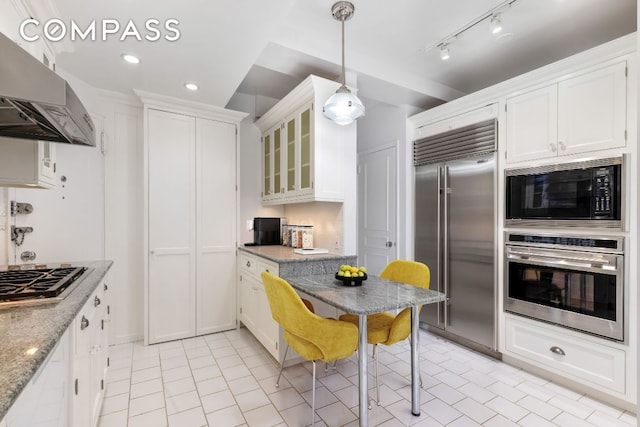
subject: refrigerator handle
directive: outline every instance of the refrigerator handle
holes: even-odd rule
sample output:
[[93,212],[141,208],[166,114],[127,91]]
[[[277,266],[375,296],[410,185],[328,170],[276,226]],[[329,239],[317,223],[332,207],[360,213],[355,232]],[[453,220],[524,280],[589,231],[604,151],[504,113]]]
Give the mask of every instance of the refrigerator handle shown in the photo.
[[[437,172],[437,187],[438,191],[437,204],[437,234],[436,257],[437,273],[439,277],[436,277],[437,289],[439,291],[443,291],[444,287],[443,279],[442,252],[443,239],[442,238],[442,207],[445,190],[443,187],[443,175],[444,167],[439,166]],[[444,320],[443,310],[444,306],[443,303],[438,303],[436,312],[437,316],[437,324],[439,325],[443,324]]]
[[[440,221],[441,227],[443,235],[442,246],[442,254],[438,251],[439,258],[443,260],[441,264],[443,275],[442,287],[445,294],[446,300],[442,303],[445,328],[448,324],[449,298],[449,276],[448,253],[449,217],[449,195],[450,191],[449,184],[449,167],[445,164],[443,167],[443,187],[441,197],[439,200],[441,200],[443,205],[442,213],[443,217]],[[439,264],[442,261],[438,260]]]

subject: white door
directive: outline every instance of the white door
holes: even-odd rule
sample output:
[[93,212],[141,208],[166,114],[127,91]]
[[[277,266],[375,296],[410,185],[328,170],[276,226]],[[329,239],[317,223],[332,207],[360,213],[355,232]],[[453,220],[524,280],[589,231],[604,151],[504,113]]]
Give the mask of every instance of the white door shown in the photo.
[[149,250],[148,269],[148,338],[149,344],[195,336],[195,285],[196,281],[195,224],[195,118],[156,110],[149,110],[147,127],[148,135],[148,246]]
[[196,334],[200,335],[235,328],[236,302],[235,282],[236,278],[236,139],[236,126],[232,124],[197,118],[196,122],[197,202],[196,226],[197,230],[196,245],[197,268],[196,279]]
[[378,275],[390,261],[397,258],[397,142],[396,144],[372,151],[360,154],[358,164],[358,263],[367,267],[369,273]]

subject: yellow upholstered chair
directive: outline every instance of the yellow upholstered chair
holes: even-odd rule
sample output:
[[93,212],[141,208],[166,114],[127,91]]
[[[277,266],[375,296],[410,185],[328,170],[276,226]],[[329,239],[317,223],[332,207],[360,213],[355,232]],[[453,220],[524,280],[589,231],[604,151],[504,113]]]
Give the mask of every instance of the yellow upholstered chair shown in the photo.
[[[376,374],[377,404],[380,405],[379,375],[379,368],[377,352],[377,345],[382,344],[390,346],[409,337],[411,330],[411,307],[407,307],[396,315],[385,312],[367,316],[367,331],[368,343],[373,345],[373,356],[376,362]],[[387,265],[380,275],[382,278],[428,289],[430,284],[430,270],[424,263],[407,260],[394,260]],[[358,325],[358,315],[344,314],[338,319]]]
[[312,425],[315,420],[315,396],[316,360],[328,362],[352,356],[358,345],[358,328],[352,324],[338,320],[322,318],[311,312],[299,296],[287,281],[265,271],[261,275],[270,307],[273,319],[283,327],[286,343],[305,359],[312,361]]

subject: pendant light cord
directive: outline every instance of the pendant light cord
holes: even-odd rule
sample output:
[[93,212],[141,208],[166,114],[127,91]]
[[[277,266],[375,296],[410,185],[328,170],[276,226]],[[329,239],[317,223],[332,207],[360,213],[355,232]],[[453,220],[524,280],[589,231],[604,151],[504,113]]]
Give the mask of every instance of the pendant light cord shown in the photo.
[[341,20],[342,32],[342,82],[343,86],[346,86],[345,62],[345,20],[344,16]]

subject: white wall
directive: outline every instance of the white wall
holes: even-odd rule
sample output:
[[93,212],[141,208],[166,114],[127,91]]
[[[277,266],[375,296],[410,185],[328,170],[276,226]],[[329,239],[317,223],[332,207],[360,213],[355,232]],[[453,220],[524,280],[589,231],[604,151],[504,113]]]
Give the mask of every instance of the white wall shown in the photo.
[[[238,245],[253,241],[253,232],[246,229],[246,221],[251,220],[255,217],[284,217],[284,206],[262,206],[261,201],[261,139],[260,130],[254,125],[256,112],[256,100],[254,96],[235,94],[226,107],[233,110],[246,112],[250,114],[240,124],[238,187],[239,200]],[[260,97],[260,108],[270,107],[276,103],[275,99]]]
[[[398,151],[398,165],[397,196],[399,208],[405,206],[413,196],[406,191],[413,187],[408,184],[414,175],[411,163],[405,163],[406,158],[410,160],[412,147],[407,140],[407,117],[417,111],[407,106],[394,106],[386,104],[374,104],[371,108],[367,107],[366,116],[358,120],[358,128],[357,149],[358,153],[369,151],[378,147],[390,146],[399,140]],[[398,258],[406,258],[408,255],[405,242],[408,231],[408,227],[412,224],[413,218],[412,212],[407,209],[399,209],[397,220],[398,233],[397,238]]]
[[101,112],[104,117],[105,147],[105,228],[106,232],[105,247],[105,257],[115,262],[109,274],[113,291],[112,330],[111,342],[116,343],[130,342],[143,339],[143,313],[144,300],[143,287],[143,217],[142,156],[143,140],[142,136],[143,122],[142,106],[136,98],[100,91],[101,105]]

